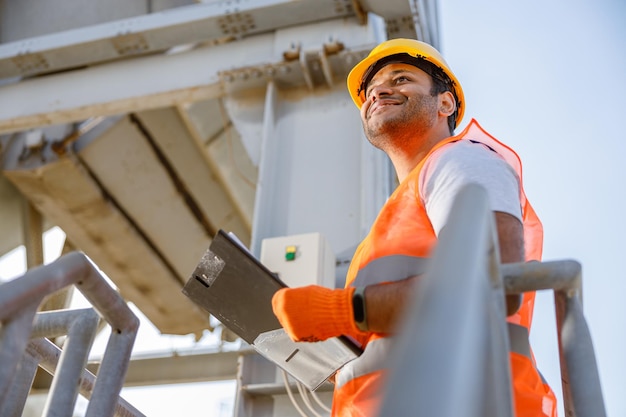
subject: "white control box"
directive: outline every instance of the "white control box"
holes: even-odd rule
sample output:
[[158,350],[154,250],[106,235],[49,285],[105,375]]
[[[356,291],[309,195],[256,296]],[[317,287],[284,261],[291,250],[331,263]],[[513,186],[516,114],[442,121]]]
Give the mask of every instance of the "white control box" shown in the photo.
[[319,233],[304,234],[270,238],[264,239],[261,244],[260,261],[271,271],[278,274],[281,280],[285,282],[289,287],[297,287],[315,284],[335,289],[335,256],[325,238]]

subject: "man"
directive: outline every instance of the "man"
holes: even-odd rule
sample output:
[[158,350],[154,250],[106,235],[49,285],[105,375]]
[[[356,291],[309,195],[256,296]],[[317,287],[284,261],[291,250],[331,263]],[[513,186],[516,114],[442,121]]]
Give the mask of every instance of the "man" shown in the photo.
[[[331,289],[315,286],[280,290],[272,299],[274,312],[289,335],[296,341],[316,341],[344,334],[357,339],[364,347],[364,353],[337,373],[332,416],[377,416],[385,373],[384,364],[390,348],[394,329],[405,308],[414,283],[424,271],[424,264],[436,244],[438,234],[445,224],[453,199],[460,188],[469,183],[479,184],[487,190],[498,233],[502,263],[541,259],[542,226],[526,198],[521,183],[521,164],[516,154],[487,133],[473,120],[461,134],[452,136],[464,114],[464,94],[459,82],[439,53],[429,45],[415,40],[395,39],[381,44],[352,69],[347,81],[349,91],[360,112],[365,132],[369,141],[388,155],[398,176],[399,185],[381,210],[368,235],[357,248],[348,271],[345,289]],[[516,417],[556,416],[555,396],[535,368],[527,340],[535,294],[526,294],[522,297],[507,297],[515,409]]]

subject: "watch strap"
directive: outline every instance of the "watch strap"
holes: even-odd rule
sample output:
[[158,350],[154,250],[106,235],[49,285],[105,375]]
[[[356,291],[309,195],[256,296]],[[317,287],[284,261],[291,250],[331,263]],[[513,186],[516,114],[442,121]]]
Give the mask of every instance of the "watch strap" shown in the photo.
[[352,297],[353,311],[353,315],[355,323],[358,329],[362,331],[368,331],[367,319],[367,315],[365,301],[365,287],[356,287]]

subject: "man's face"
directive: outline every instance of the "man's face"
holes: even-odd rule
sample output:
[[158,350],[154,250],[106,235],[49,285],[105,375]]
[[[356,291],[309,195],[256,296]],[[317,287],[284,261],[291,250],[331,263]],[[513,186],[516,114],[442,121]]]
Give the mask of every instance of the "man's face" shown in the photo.
[[375,74],[365,90],[366,99],[361,108],[361,116],[365,132],[372,145],[385,150],[387,145],[401,146],[403,140],[408,140],[416,133],[428,130],[436,121],[438,112],[438,98],[431,95],[432,80],[428,74],[414,66],[402,63],[389,63]]

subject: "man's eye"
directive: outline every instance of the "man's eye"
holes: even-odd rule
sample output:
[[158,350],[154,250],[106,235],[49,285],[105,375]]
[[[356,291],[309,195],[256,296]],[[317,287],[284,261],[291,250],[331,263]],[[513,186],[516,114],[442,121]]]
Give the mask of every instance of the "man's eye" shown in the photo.
[[409,81],[408,77],[404,76],[399,76],[394,79],[394,80],[396,84],[404,82]]

